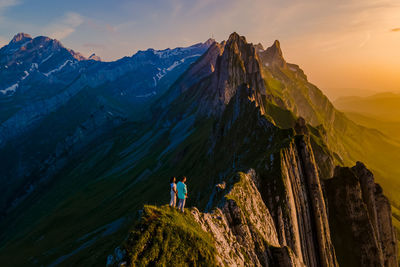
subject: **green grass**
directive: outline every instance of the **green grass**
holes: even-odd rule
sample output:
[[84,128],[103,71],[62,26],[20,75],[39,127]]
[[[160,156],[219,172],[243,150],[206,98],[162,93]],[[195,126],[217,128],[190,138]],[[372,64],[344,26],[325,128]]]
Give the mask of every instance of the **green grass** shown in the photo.
[[266,117],[271,120],[274,121],[277,126],[284,129],[288,129],[293,127],[296,119],[292,112],[286,109],[284,109],[270,102],[265,102],[265,109]]
[[215,246],[211,235],[201,229],[200,225],[196,222],[188,210],[183,214],[167,205],[159,207],[147,205],[144,206],[142,218],[130,233],[128,238],[123,246],[126,249],[128,262],[135,266],[217,266],[215,258]]
[[245,213],[246,217],[249,217],[249,214],[247,213],[247,209],[242,206],[243,204],[241,200],[237,197],[240,196],[240,191],[249,192],[250,192],[249,185],[246,180],[245,174],[243,172],[239,172],[236,177],[237,182],[234,184],[231,190],[225,197],[227,199],[233,200],[238,206],[241,210],[241,211]]
[[400,117],[395,121],[389,121],[385,120],[382,118],[374,118],[373,116],[366,114],[355,112],[345,112],[345,114],[348,118],[352,120],[358,124],[366,127],[376,129],[380,131],[389,137],[398,141],[400,141]]

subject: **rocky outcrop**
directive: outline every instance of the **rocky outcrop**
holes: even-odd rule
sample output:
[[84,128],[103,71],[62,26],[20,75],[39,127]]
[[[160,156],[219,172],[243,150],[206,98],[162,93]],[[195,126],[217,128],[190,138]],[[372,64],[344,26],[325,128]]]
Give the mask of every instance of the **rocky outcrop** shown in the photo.
[[293,141],[286,147],[280,151],[280,161],[281,177],[276,179],[271,179],[265,178],[262,184],[263,196],[269,208],[272,212],[277,228],[280,244],[289,246],[304,264],[308,266],[337,266],[335,254],[335,250],[332,244],[329,227],[326,207],[318,173],[313,153],[307,136],[297,136],[295,141]]
[[203,213],[194,208],[191,212],[204,231],[211,233],[214,238],[217,251],[217,262],[222,266],[304,266],[302,262],[292,251],[289,247],[280,245],[274,221],[259,192],[254,182],[257,178],[254,169],[246,173],[241,173],[238,175],[240,180],[235,184],[227,194],[225,203],[221,208],[217,208],[211,213]]
[[343,266],[397,266],[397,245],[396,238],[391,218],[391,207],[389,201],[383,194],[382,189],[379,185],[374,183],[374,178],[371,172],[361,163],[357,162],[356,166],[351,168],[343,167],[337,167],[333,178],[325,182],[329,209],[329,219],[333,240],[337,253],[339,264]]
[[260,50],[259,53],[260,57],[264,63],[267,67],[271,67],[276,66],[281,68],[285,68],[287,65],[286,61],[284,60],[282,51],[280,47],[280,42],[277,40],[275,40],[272,46],[268,48],[264,51]]
[[33,38],[28,34],[24,33],[20,32],[21,33],[17,33],[12,39],[10,43],[17,43],[17,42],[30,40]]
[[251,170],[246,174],[240,173],[239,177],[240,181],[235,185],[225,197],[226,201],[223,207],[215,209],[212,213],[201,213],[197,209],[193,209],[192,214],[206,232],[211,233],[215,240],[216,245],[218,261],[221,265],[236,266],[268,266],[271,261],[271,252],[268,247],[280,247],[274,222],[259,193],[253,181],[256,177],[255,171]]
[[[245,37],[240,36],[236,33],[232,33],[226,42],[221,43],[220,48],[220,54],[216,60],[212,75],[209,77],[209,81],[204,87],[200,101],[200,113],[210,115],[221,115],[226,106],[235,95],[240,87],[247,85],[252,93],[250,94],[256,105],[261,107],[262,112],[264,110],[263,105],[263,95],[265,95],[266,90],[261,71],[260,62],[255,48],[251,43],[247,43]],[[205,56],[212,52],[211,48]]]
[[94,53],[87,59],[97,61],[102,61],[101,58]]

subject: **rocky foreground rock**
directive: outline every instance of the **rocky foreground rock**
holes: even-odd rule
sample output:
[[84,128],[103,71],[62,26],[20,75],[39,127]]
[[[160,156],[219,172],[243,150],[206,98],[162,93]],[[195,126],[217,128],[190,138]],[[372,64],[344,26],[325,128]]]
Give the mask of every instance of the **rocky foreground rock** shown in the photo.
[[392,215],[390,203],[383,193],[381,186],[375,183],[373,175],[362,163],[358,162],[353,168],[337,167],[333,178],[329,180],[325,181],[328,201],[329,218],[330,226],[334,234],[332,239],[335,245],[337,256],[344,266],[397,266],[397,243],[394,229],[392,223]]
[[279,196],[271,185],[262,196],[256,184],[261,185],[260,179],[254,170],[240,174],[240,180],[225,197],[225,204],[211,213],[203,213],[195,209],[191,212],[205,231],[211,233],[214,238],[218,254],[218,261],[221,265],[234,266],[397,266],[397,251],[396,238],[392,224],[390,204],[379,185],[374,183],[373,175],[361,162],[352,168],[337,167],[333,178],[325,181],[326,195],[325,201],[314,158],[306,140],[301,138],[282,151],[282,177],[285,188]]

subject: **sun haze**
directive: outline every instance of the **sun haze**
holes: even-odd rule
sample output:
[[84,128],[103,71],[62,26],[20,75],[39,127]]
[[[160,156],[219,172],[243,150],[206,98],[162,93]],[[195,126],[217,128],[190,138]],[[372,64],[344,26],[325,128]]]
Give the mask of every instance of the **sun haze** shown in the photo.
[[67,46],[88,56],[94,52],[104,60],[115,60],[124,56],[130,56],[138,50],[152,47],[158,49],[180,46],[185,46],[213,37],[220,42],[234,30],[248,37],[248,41],[261,42],[267,47],[276,39],[280,39],[286,60],[301,65],[311,80],[333,99],[341,95],[367,95],[375,92],[400,90],[400,9],[400,3],[396,0],[337,0],[329,1],[307,0],[280,1],[276,0],[177,0],[127,1],[123,0],[111,1],[81,1],[73,0],[63,3],[46,0],[30,1],[18,0],[0,1],[0,46],[5,45],[16,32],[26,32],[32,35],[44,35],[59,39]]

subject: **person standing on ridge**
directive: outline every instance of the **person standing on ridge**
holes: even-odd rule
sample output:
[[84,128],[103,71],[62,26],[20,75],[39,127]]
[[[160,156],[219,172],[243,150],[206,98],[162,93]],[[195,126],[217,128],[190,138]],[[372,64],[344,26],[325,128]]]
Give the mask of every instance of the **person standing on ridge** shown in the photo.
[[176,185],[176,179],[175,177],[171,177],[170,182],[170,192],[171,198],[170,203],[170,207],[175,207],[176,205],[176,196],[177,192]]
[[177,185],[178,199],[179,199],[178,208],[179,209],[184,213],[185,199],[186,201],[187,195],[187,187],[185,183],[186,182],[186,178],[184,175],[181,179],[181,181],[179,181]]

